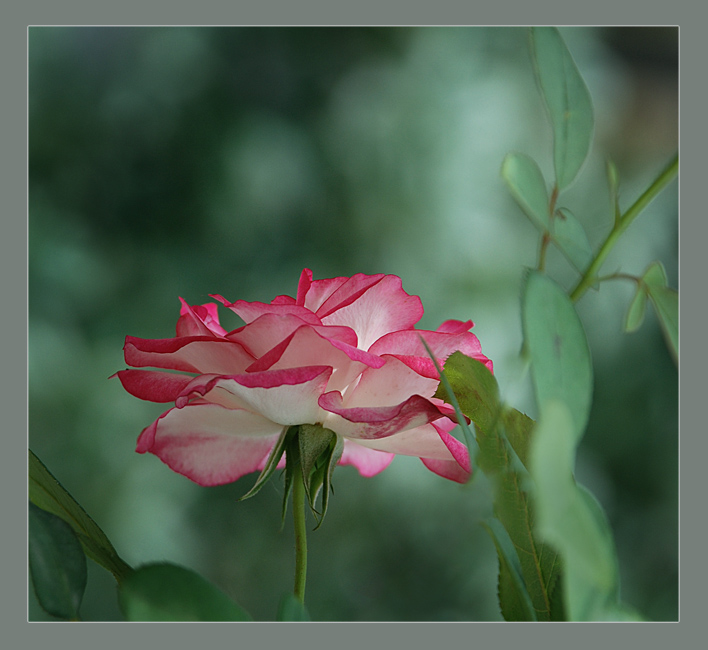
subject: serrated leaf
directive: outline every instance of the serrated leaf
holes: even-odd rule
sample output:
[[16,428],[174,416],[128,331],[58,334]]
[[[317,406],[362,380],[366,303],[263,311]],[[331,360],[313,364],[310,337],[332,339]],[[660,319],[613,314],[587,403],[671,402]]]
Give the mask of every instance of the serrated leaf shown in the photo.
[[29,500],[40,508],[61,518],[71,526],[80,541],[87,556],[111,572],[118,582],[133,569],[120,558],[105,534],[73,497],[69,494],[33,452],[28,450],[28,486]]
[[589,92],[571,55],[558,30],[554,27],[533,27],[531,31],[531,47],[537,81],[547,107],[554,135],[554,162],[557,188],[561,190],[568,186],[575,178],[586,158],[591,144],[594,122],[592,104]]
[[[447,378],[448,389],[442,382],[435,396],[450,402],[449,391],[453,392],[460,409],[475,425],[479,450],[477,457],[480,468],[490,478],[494,491],[494,511],[517,549],[522,573],[536,616],[540,620],[556,620],[561,618],[554,593],[560,568],[556,551],[541,543],[533,533],[534,511],[528,494],[529,482],[525,466],[533,422],[530,418],[501,404],[496,379],[482,363],[457,351],[447,359],[443,376]],[[517,612],[516,599],[513,593],[502,589],[499,597],[512,599],[511,603],[501,602],[502,611],[512,615]],[[499,577],[503,585],[508,577],[503,574]]]
[[531,474],[536,485],[535,496],[537,515],[536,530],[540,536],[559,550],[563,558],[564,593],[569,619],[575,621],[604,620],[623,620],[635,615],[619,602],[619,573],[612,532],[603,510],[595,498],[584,488],[576,484],[573,475],[576,446],[572,414],[566,405],[558,400],[548,400],[544,405],[534,433],[530,459]]
[[37,599],[44,610],[53,616],[67,620],[78,619],[80,606],[87,582],[86,555],[71,526],[59,517],[40,508],[30,502],[28,514],[28,555],[30,571]]
[[522,311],[524,340],[531,362],[531,374],[539,410],[543,409],[545,402],[556,398],[567,405],[573,416],[575,441],[579,440],[583,434],[590,411],[593,377],[590,353],[584,330],[571,301],[560,286],[544,274],[532,271],[527,276],[522,299]]
[[588,239],[584,229],[580,223],[568,209],[560,207],[553,221],[553,240],[561,251],[575,268],[581,273],[589,266],[593,258],[593,253]]
[[277,621],[286,622],[306,622],[311,620],[306,608],[304,604],[292,593],[289,593],[284,595],[279,604],[277,616]]
[[499,598],[505,620],[512,621],[536,621],[537,617],[523,577],[522,567],[512,541],[502,524],[496,519],[491,519],[483,524],[495,544],[500,564],[499,583]]
[[646,307],[647,297],[646,289],[642,283],[638,283],[636,292],[629,306],[626,316],[624,326],[625,331],[630,333],[636,331],[641,325],[644,319]]
[[547,231],[550,225],[549,200],[545,180],[536,162],[527,155],[519,153],[510,153],[505,156],[501,170],[501,174],[510,192],[518,204],[536,227],[543,232]]
[[236,603],[225,594],[197,573],[184,567],[168,563],[158,563],[140,567],[124,580],[119,587],[119,603],[122,611],[128,621],[172,622],[177,621],[251,621],[251,617]]

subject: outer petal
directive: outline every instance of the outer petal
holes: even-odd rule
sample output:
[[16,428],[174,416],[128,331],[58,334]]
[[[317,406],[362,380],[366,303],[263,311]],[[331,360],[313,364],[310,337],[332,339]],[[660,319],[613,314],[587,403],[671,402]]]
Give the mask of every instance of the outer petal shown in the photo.
[[176,328],[176,333],[178,337],[185,336],[223,336],[227,333],[219,324],[217,305],[213,303],[191,306],[180,297],[182,305],[178,322]]
[[474,323],[470,320],[464,322],[462,321],[452,319],[444,321],[435,331],[447,333],[457,334],[468,331],[474,326]]
[[434,364],[421,341],[421,336],[430,348],[441,366],[449,355],[456,351],[460,351],[464,354],[480,361],[491,368],[491,361],[482,353],[479,341],[475,335],[466,331],[458,333],[449,333],[420,330],[405,330],[390,333],[383,336],[372,345],[369,351],[379,355],[389,354],[394,355],[405,364],[423,376],[439,380],[439,376]]
[[381,336],[393,331],[412,328],[423,315],[423,308],[419,297],[407,294],[402,288],[401,280],[396,276],[364,276],[360,274],[354,276],[330,296],[323,304],[317,312],[325,325],[346,325],[354,329],[358,336],[360,348],[366,350]]
[[174,402],[180,394],[193,379],[190,375],[153,371],[127,369],[116,373],[123,386],[128,393],[143,400],[161,403]]
[[172,469],[201,485],[210,486],[232,482],[244,475],[258,470],[277,440],[282,427],[256,414],[247,411],[227,409],[213,404],[199,404],[180,409],[170,409],[140,435],[136,449],[139,453],[152,452]]
[[331,295],[345,283],[350,279],[346,277],[339,277],[313,281],[313,275],[311,269],[303,269],[298,287],[297,298],[297,304],[303,305],[315,313]]
[[176,402],[178,408],[187,406],[190,398],[196,396],[207,401],[238,409],[243,408],[258,414],[282,427],[286,425],[313,424],[321,421],[324,415],[318,405],[318,399],[324,391],[332,371],[331,367],[321,366],[308,367],[224,376],[203,375],[194,379],[184,390]]
[[233,374],[241,372],[254,361],[254,357],[247,352],[240,344],[224,339],[209,338],[200,336],[180,337],[169,339],[143,339],[127,336],[124,347],[125,360],[128,365],[139,367],[150,366],[160,368],[200,373]]
[[[393,406],[344,408],[341,393],[335,391],[323,394],[319,400],[319,404],[324,410],[329,412],[322,425],[347,438],[359,441],[370,440],[377,440],[388,437],[406,430],[421,426],[443,416],[440,409],[430,401],[418,395],[413,395],[403,403]],[[418,455],[414,451],[411,455]]]
[[344,465],[351,465],[357,468],[360,474],[365,477],[371,477],[383,471],[392,461],[396,454],[378,451],[358,444],[350,440],[345,440],[343,453],[341,458],[339,464]]
[[243,300],[239,300],[231,303],[221,296],[215,294],[211,296],[218,300],[244,320],[247,324],[252,322],[259,317],[265,314],[273,314],[284,315],[289,314],[294,315],[302,319],[306,323],[314,325],[322,325],[321,321],[315,314],[305,307],[280,300],[276,303],[248,302]]

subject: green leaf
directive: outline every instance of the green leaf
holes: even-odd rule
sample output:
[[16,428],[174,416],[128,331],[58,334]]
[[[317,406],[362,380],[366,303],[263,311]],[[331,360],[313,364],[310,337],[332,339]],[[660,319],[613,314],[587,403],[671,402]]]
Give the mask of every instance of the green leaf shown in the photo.
[[289,593],[284,595],[280,602],[277,615],[277,621],[298,622],[305,622],[311,620],[304,604],[292,593]]
[[619,602],[619,571],[612,533],[605,514],[596,499],[584,488],[576,484],[573,475],[576,448],[575,427],[571,410],[560,400],[548,400],[544,404],[534,435],[530,458],[531,474],[534,480],[537,515],[536,529],[539,535],[560,551],[563,559],[564,594],[569,618],[574,621],[607,620],[627,620],[638,616]]
[[647,294],[645,286],[641,282],[637,284],[637,289],[628,309],[625,320],[624,327],[625,331],[630,333],[636,331],[641,325],[644,319],[646,308],[647,298]]
[[554,135],[554,161],[557,188],[561,190],[568,186],[575,178],[587,156],[592,139],[594,118],[590,95],[577,67],[558,30],[553,27],[533,27],[531,31],[531,47],[537,81],[547,107]]
[[532,378],[539,410],[542,411],[546,402],[553,399],[558,399],[567,405],[573,416],[575,441],[579,440],[584,432],[591,406],[593,377],[590,353],[584,330],[571,301],[561,287],[545,275],[532,270],[526,280],[522,301],[522,314],[525,345],[530,356]]
[[[500,402],[498,385],[494,377],[484,364],[457,351],[446,360],[443,377],[448,381],[441,383],[435,397],[452,402],[448,390],[452,391],[461,410],[475,425],[479,450],[477,457],[480,469],[490,478],[494,491],[494,513],[506,530],[518,554],[522,574],[537,620],[562,620],[562,602],[555,596],[560,568],[556,551],[540,542],[533,533],[534,511],[528,492],[529,480],[525,465],[528,461],[529,438],[534,423],[531,419],[516,410],[507,408]],[[512,577],[503,561],[500,565],[500,605],[505,616],[522,616],[517,595],[514,589],[509,588]]]
[[119,603],[122,611],[128,621],[251,621],[251,617],[238,605],[221,591],[197,573],[181,566],[167,563],[158,563],[140,567],[124,580],[119,587]]
[[610,198],[613,214],[613,219],[616,225],[618,224],[622,215],[619,205],[619,175],[615,165],[611,160],[607,160],[606,169]]
[[93,520],[67,491],[60,484],[33,452],[29,449],[28,458],[29,480],[28,488],[30,501],[40,508],[58,516],[71,526],[82,545],[87,556],[112,573],[119,582],[132,571],[131,567],[120,558],[104,533]]
[[499,585],[499,599],[502,606],[502,614],[506,620],[523,621],[536,621],[537,617],[523,577],[522,568],[515,548],[511,539],[501,523],[496,519],[492,519],[483,524],[495,544],[500,564]]
[[649,287],[649,297],[654,307],[664,334],[664,337],[675,362],[678,363],[679,338],[678,321],[679,298],[678,292],[667,287],[657,287]]
[[517,153],[508,153],[502,162],[501,175],[515,200],[536,227],[543,232],[547,231],[550,225],[549,206],[549,199],[545,181],[541,172],[535,161],[525,154]]
[[553,230],[552,237],[557,246],[575,268],[581,273],[589,266],[593,258],[593,253],[585,231],[580,223],[568,209],[562,207],[556,212],[556,217],[553,221]]
[[74,531],[63,519],[40,508],[30,502],[28,516],[28,554],[31,576],[37,598],[43,609],[53,616],[64,619],[78,620],[80,606],[87,581],[86,557]]

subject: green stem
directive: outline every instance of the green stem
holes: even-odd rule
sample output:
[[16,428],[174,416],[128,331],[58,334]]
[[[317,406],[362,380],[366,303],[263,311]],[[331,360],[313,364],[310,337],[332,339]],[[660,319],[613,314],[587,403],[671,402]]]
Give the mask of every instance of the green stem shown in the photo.
[[301,465],[298,460],[294,471],[293,482],[293,514],[295,537],[295,575],[294,594],[303,605],[305,592],[307,564],[307,548],[306,531],[305,492]]
[[646,207],[676,176],[678,172],[678,154],[676,154],[669,164],[659,175],[649,187],[617,221],[592,262],[575,288],[569,296],[574,303],[597,281],[597,273],[619,238],[634,220]]

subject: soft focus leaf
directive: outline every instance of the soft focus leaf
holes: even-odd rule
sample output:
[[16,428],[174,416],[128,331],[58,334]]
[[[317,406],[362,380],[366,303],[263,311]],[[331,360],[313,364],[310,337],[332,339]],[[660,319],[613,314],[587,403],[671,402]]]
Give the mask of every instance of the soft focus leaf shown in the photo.
[[675,362],[678,362],[679,339],[678,320],[679,297],[678,292],[667,287],[656,286],[649,289],[649,297],[654,307],[660,322],[667,344]]
[[[479,450],[477,458],[480,468],[489,477],[494,488],[494,513],[504,527],[517,551],[523,577],[537,620],[557,620],[562,618],[562,602],[554,597],[560,569],[556,551],[539,541],[533,533],[534,515],[532,502],[528,493],[529,481],[525,466],[528,461],[529,438],[534,422],[526,416],[501,404],[497,382],[492,373],[480,362],[457,352],[446,360],[444,372],[463,412],[475,425]],[[521,615],[516,590],[507,588],[511,579],[504,562],[500,562],[500,605],[505,616]],[[447,390],[442,383],[435,396],[449,402]]]
[[575,216],[567,208],[560,208],[553,222],[553,238],[558,247],[577,270],[582,273],[591,264],[593,257],[593,253],[585,231]]
[[40,508],[58,516],[71,526],[82,545],[87,556],[111,572],[118,582],[133,569],[120,558],[104,533],[93,520],[54,477],[33,452],[29,450],[28,458],[29,476],[29,500]]
[[642,283],[638,283],[636,292],[629,306],[625,319],[624,328],[626,332],[634,332],[640,327],[644,319],[646,309],[647,295],[646,289]]
[[281,599],[278,610],[277,621],[286,622],[303,622],[311,620],[304,604],[292,593],[288,593]]
[[238,605],[200,575],[186,568],[168,563],[146,565],[139,568],[124,580],[119,587],[119,602],[126,619],[130,621],[248,621],[252,618]]
[[515,548],[511,539],[501,523],[496,519],[492,519],[483,525],[492,538],[496,548],[500,564],[499,583],[499,599],[502,609],[502,614],[506,620],[525,621],[537,621],[536,614],[523,577],[521,565]]
[[87,580],[86,556],[71,526],[62,519],[36,506],[30,502],[28,516],[28,554],[31,576],[37,598],[43,609],[53,616],[64,619],[77,619]]
[[515,200],[536,227],[543,232],[548,231],[550,222],[549,213],[549,200],[545,180],[536,162],[527,155],[518,153],[510,153],[505,156],[502,166],[501,175]]
[[560,551],[563,559],[564,592],[569,619],[576,621],[603,620],[623,620],[637,618],[636,614],[619,603],[619,576],[617,560],[611,529],[601,506],[586,489],[576,484],[573,475],[576,445],[574,420],[568,407],[559,400],[547,400],[544,405],[534,433],[530,459],[531,474],[534,480],[537,515],[536,529],[539,535]]
[[574,425],[574,440],[579,440],[584,431],[591,405],[593,376],[590,353],[583,327],[569,298],[559,285],[545,275],[537,272],[530,272],[526,280],[522,302],[522,313],[525,345],[531,358],[531,371],[538,407],[541,412],[548,400],[557,399],[566,404],[572,414]]
[[619,175],[616,166],[612,161],[608,160],[606,167],[610,198],[610,201],[613,213],[613,219],[615,223],[619,222],[621,215],[621,211],[619,205]]
[[554,135],[554,161],[557,188],[561,190],[568,186],[576,176],[587,156],[592,138],[594,122],[592,104],[589,92],[558,30],[553,27],[533,27],[531,31],[531,47],[537,80],[547,107]]

